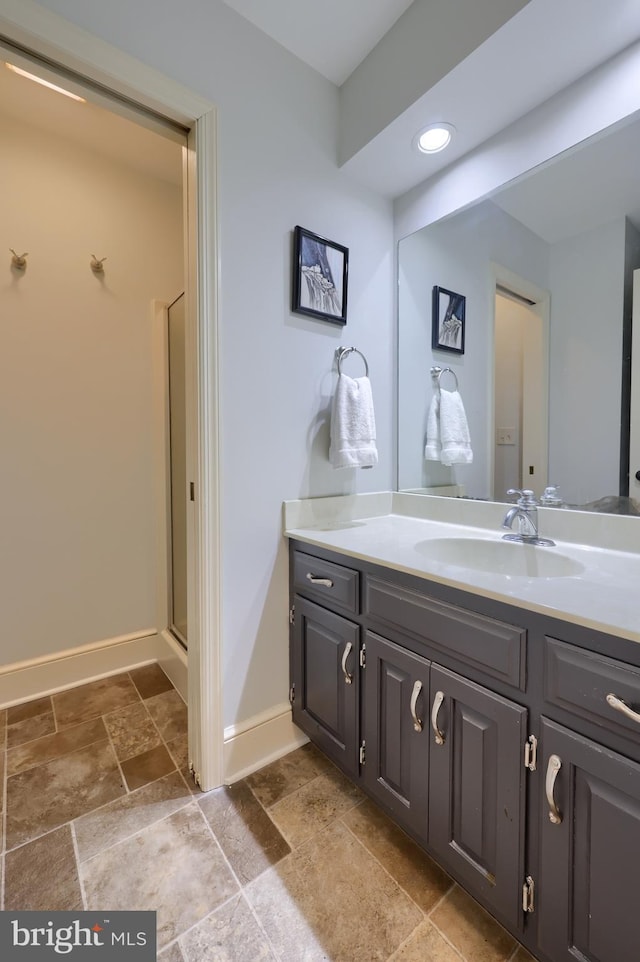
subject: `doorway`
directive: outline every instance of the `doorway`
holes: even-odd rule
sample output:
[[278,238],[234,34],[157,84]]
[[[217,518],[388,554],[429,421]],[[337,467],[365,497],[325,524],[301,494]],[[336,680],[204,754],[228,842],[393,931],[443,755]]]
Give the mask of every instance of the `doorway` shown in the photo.
[[0,14],[0,36],[4,44],[39,63],[64,82],[78,82],[92,89],[96,97],[105,96],[117,103],[125,115],[128,110],[141,111],[151,125],[159,116],[189,131],[184,164],[188,213],[185,219],[186,276],[187,404],[191,406],[195,499],[190,505],[189,529],[192,533],[190,553],[194,563],[189,595],[189,755],[197,782],[206,790],[223,783],[223,735],[220,690],[220,547],[218,455],[219,434],[217,316],[216,172],[216,113],[212,103],[91,34],[83,36],[82,55],[78,54],[77,27],[59,18],[34,17],[31,10],[18,5]]
[[549,299],[547,293],[537,289],[528,282],[501,268],[496,268],[494,304],[493,353],[493,457],[491,462],[492,482],[492,499],[504,502],[508,489],[532,489],[538,498],[548,483],[548,319]]

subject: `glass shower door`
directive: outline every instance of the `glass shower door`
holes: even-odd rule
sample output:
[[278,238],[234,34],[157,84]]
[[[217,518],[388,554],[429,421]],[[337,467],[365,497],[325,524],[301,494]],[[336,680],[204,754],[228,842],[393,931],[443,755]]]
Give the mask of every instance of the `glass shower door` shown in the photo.
[[171,507],[170,534],[171,546],[170,629],[186,649],[188,636],[187,625],[187,488],[186,465],[185,314],[184,294],[181,294],[168,308],[168,381],[169,403],[170,467],[170,497]]

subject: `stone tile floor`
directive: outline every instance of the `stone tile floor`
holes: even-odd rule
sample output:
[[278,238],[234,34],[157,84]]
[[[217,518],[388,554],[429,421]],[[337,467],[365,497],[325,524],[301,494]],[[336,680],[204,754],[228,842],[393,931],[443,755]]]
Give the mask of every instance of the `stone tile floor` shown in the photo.
[[158,665],[150,665],[0,712],[0,773],[3,789],[2,907],[8,909],[149,909],[157,911],[159,960],[168,962],[532,962],[532,958],[310,744],[232,786],[200,794],[190,782],[187,770],[186,707]]

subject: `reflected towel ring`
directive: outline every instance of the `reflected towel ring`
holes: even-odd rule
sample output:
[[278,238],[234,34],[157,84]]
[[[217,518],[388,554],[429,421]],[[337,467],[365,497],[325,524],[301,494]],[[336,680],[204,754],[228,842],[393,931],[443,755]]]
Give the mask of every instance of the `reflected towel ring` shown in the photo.
[[337,348],[335,353],[337,364],[338,374],[342,375],[341,363],[350,353],[357,353],[362,359],[365,366],[365,376],[368,376],[369,372],[368,363],[363,353],[354,347],[344,347],[342,348]]
[[441,368],[437,366],[433,366],[430,370],[431,375],[436,381],[437,379],[438,388],[440,388],[440,380],[442,375],[446,373],[450,373],[453,377],[455,382],[455,390],[458,391],[458,381],[457,376],[454,370],[449,367]]

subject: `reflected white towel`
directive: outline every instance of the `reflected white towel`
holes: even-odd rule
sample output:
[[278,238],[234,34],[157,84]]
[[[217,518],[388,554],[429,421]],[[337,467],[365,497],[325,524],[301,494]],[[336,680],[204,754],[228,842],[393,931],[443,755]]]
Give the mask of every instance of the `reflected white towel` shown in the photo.
[[460,394],[456,391],[451,392],[441,389],[434,395],[429,412],[427,426],[427,441],[425,449],[425,460],[438,460],[445,465],[472,463],[473,455],[465,410]]
[[368,377],[353,378],[340,373],[333,400],[331,415],[329,459],[334,468],[356,467],[369,468],[378,463],[375,421],[371,387]]

